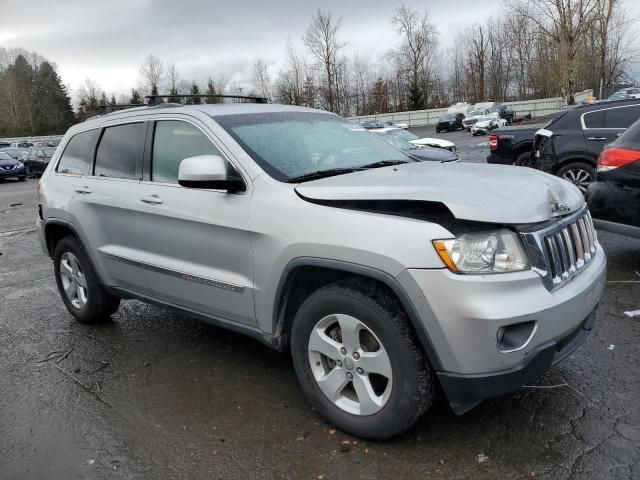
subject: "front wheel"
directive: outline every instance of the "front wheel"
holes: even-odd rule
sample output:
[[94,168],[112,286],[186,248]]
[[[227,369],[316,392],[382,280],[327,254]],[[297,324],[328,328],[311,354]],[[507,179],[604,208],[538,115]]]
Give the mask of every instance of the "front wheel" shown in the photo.
[[346,432],[365,438],[386,439],[407,430],[432,403],[435,383],[432,372],[409,325],[406,315],[388,293],[381,289],[359,280],[346,280],[324,287],[311,294],[303,303],[295,316],[292,332],[292,356],[298,378],[306,395],[322,416]]
[[576,185],[583,194],[585,194],[588,187],[595,180],[595,170],[592,165],[580,162],[574,162],[563,166],[557,171],[556,175]]

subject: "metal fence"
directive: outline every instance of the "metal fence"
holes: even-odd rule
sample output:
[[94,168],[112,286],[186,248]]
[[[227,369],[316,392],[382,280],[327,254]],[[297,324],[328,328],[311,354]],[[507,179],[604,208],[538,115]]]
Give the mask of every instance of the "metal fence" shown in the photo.
[[[447,108],[421,110],[371,115],[350,117],[351,120],[358,122],[372,120],[405,123],[411,126],[426,126],[435,125],[439,117],[447,113]],[[544,99],[509,102],[502,103],[513,111],[516,116],[531,114],[531,118],[538,118],[547,116],[559,110],[565,103],[564,97],[553,97]],[[593,90],[586,90],[581,92],[576,93],[574,97],[576,102],[582,102],[593,96]]]

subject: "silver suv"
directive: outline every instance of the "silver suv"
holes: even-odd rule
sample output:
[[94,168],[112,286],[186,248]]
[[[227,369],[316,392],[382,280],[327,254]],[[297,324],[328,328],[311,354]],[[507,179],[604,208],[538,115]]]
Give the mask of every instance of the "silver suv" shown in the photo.
[[455,413],[462,414],[484,399],[515,390],[571,353],[589,334],[604,284],[606,263],[581,192],[567,181],[529,169],[493,165],[417,162],[362,127],[330,113],[289,106],[252,104],[182,105],[166,104],[127,110],[94,118],[69,129],[39,183],[39,231],[43,251],[53,259],[57,285],[66,308],[80,322],[100,322],[116,312],[121,299],[134,298],[178,309],[188,315],[250,335],[276,349],[290,349],[296,372],[305,394],[322,415],[343,430],[362,437],[384,439],[408,429],[431,404],[439,383]]

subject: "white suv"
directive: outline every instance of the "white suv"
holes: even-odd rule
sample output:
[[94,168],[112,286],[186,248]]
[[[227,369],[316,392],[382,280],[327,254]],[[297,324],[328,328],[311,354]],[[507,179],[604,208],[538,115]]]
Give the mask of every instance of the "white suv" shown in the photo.
[[515,390],[572,352],[590,332],[604,284],[606,262],[581,193],[566,181],[534,170],[492,165],[416,162],[372,133],[331,113],[289,106],[248,104],[164,105],[132,109],[97,117],[69,129],[39,183],[39,227],[42,250],[53,259],[57,284],[66,307],[81,322],[102,322],[117,310],[121,298],[135,298],[178,309],[188,315],[250,335],[279,350],[289,347],[302,388],[321,414],[345,431],[368,438],[387,438],[406,430],[430,405],[439,382],[455,413],[463,413],[485,398]]

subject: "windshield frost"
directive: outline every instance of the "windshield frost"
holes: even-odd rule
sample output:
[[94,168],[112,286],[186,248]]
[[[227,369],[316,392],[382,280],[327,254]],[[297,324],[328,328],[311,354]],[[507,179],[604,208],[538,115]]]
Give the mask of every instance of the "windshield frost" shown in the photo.
[[276,112],[270,113],[229,115],[213,117],[245,150],[266,172],[276,179],[282,181],[312,173],[339,168],[356,168],[377,162],[396,160],[410,162],[410,158],[374,134],[355,124],[334,115],[309,112]]

